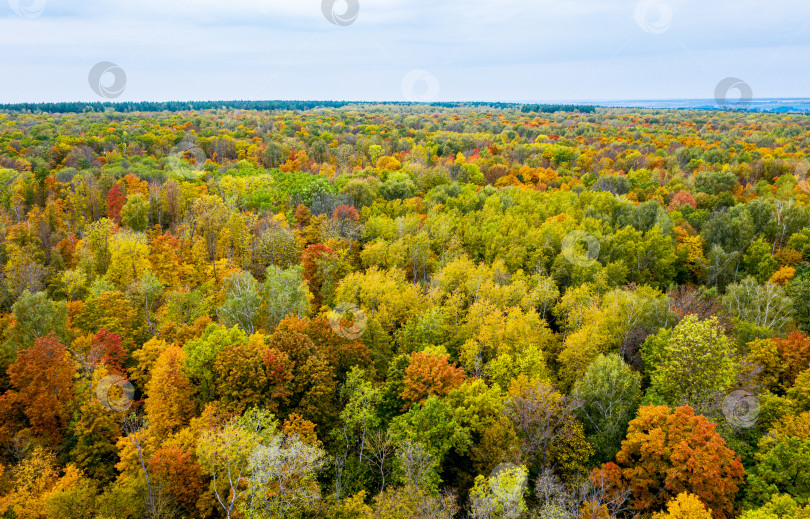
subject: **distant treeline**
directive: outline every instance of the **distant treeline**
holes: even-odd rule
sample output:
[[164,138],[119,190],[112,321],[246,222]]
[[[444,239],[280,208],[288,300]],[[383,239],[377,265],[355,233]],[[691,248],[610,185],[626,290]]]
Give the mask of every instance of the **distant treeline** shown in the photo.
[[[367,105],[371,104],[392,105],[414,105],[420,103],[328,101],[277,101],[180,101],[158,102],[73,102],[0,104],[0,111],[15,112],[71,113],[102,112],[111,109],[118,112],[156,112],[163,111],[178,112],[192,110],[226,109],[259,110],[269,111],[276,110],[291,110],[304,111],[319,108],[339,108],[352,104]],[[472,107],[489,107],[499,109],[519,108],[524,113],[534,112],[549,113],[564,111],[578,111],[584,113],[595,113],[595,107],[588,105],[560,105],[477,102],[454,103],[449,102],[424,103],[429,106],[445,108]]]
[[527,104],[521,106],[521,111],[525,113],[533,112],[548,113],[552,113],[564,111],[577,111],[581,113],[595,113],[596,107],[592,105],[564,105],[534,104]]

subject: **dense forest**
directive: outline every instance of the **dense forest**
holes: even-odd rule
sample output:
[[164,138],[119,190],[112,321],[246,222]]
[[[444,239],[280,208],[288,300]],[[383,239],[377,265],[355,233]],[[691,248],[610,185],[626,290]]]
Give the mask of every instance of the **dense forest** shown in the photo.
[[0,116],[0,513],[9,518],[551,518],[810,518],[810,120],[804,115],[478,104],[216,104],[152,106],[4,106]]

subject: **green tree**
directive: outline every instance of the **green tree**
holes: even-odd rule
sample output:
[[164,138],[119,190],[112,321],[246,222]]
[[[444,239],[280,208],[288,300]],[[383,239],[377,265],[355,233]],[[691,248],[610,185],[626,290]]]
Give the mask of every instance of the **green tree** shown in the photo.
[[473,519],[488,519],[492,518],[507,519],[517,519],[525,514],[527,509],[523,495],[527,484],[528,472],[526,468],[522,467],[508,467],[488,477],[478,476],[470,493],[471,511],[469,516]]
[[185,367],[186,373],[194,385],[198,388],[200,397],[202,402],[210,402],[216,398],[216,383],[215,362],[221,351],[245,344],[248,338],[238,327],[229,328],[212,324],[205,329],[202,336],[197,339],[186,344],[184,348],[186,352]]
[[142,232],[147,229],[149,222],[149,202],[139,193],[136,193],[127,195],[126,202],[121,209],[120,214],[122,222],[131,229],[136,232]]
[[16,352],[31,347],[38,338],[45,337],[52,333],[61,340],[67,340],[67,305],[63,302],[57,302],[50,300],[44,292],[31,293],[26,291],[12,307],[13,322],[4,330],[5,346],[7,361],[12,362],[16,357]]
[[701,321],[695,314],[689,314],[674,328],[665,341],[648,341],[649,347],[643,352],[645,364],[650,371],[651,392],[666,403],[674,406],[688,403],[696,408],[706,409],[720,393],[731,387],[740,371],[740,363],[734,343],[723,332],[716,317]]
[[260,316],[261,324],[267,332],[271,332],[286,317],[292,315],[300,317],[306,314],[309,308],[309,294],[301,266],[296,266],[286,269],[281,269],[272,264],[267,268],[265,280],[261,287],[261,312]]
[[772,495],[785,493],[791,495],[800,505],[810,504],[810,440],[803,440],[793,437],[785,437],[766,451],[758,455],[758,462],[749,476],[746,501],[755,506],[760,506],[766,503]]
[[633,371],[624,363],[619,355],[613,354],[607,356],[599,355],[588,367],[583,377],[575,382],[573,395],[581,404],[577,412],[585,426],[588,441],[594,448],[594,458],[597,462],[604,463],[614,458],[626,433],[628,423],[635,416],[640,399],[640,391],[641,375]]

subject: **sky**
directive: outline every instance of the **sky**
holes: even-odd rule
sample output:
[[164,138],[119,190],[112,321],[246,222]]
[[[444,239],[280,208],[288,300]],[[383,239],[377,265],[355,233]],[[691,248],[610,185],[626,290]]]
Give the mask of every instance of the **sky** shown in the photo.
[[810,2],[799,0],[462,0],[0,0],[0,41],[2,45],[0,103],[75,101],[259,100],[288,99],[372,101],[480,101],[533,102],[650,99],[708,99],[720,94],[732,99],[749,94],[756,98],[810,96]]

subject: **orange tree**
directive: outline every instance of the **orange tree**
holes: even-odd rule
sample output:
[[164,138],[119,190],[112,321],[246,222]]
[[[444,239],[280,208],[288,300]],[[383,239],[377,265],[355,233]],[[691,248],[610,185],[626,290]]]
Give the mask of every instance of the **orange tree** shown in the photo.
[[710,509],[715,519],[726,519],[734,516],[734,499],[745,477],[745,472],[739,456],[726,446],[726,442],[715,429],[715,425],[702,416],[695,414],[693,409],[687,406],[677,408],[673,410],[666,406],[647,406],[641,408],[637,417],[630,422],[627,435],[615,461],[602,466],[601,472],[618,475],[615,485],[629,487],[632,493],[631,506],[642,514],[662,510],[668,502],[682,492],[689,492],[697,496]]

